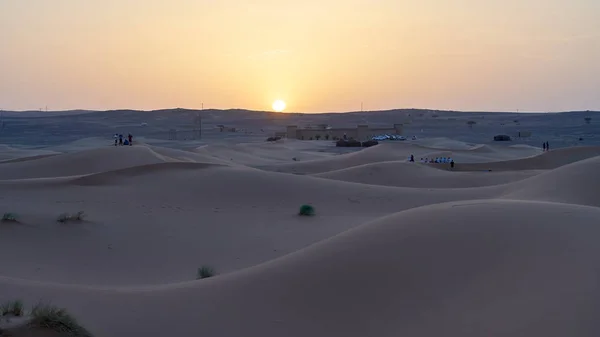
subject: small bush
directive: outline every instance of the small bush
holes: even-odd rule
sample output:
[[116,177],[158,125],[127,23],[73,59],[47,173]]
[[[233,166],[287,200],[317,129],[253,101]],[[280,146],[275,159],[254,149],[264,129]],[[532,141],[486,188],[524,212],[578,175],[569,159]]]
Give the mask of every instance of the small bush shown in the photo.
[[363,144],[359,141],[353,139],[345,140],[341,139],[336,142],[336,147],[361,147],[362,145]]
[[16,222],[17,220],[17,215],[14,213],[4,213],[2,219],[2,221],[9,222]]
[[48,305],[36,305],[31,312],[31,320],[29,323],[30,328],[47,329],[67,336],[80,337],[92,337],[91,333],[77,323],[78,322],[63,309]]
[[84,211],[80,211],[76,213],[75,214],[63,213],[58,216],[57,221],[63,223],[65,223],[69,221],[81,221],[84,219],[85,215]]
[[313,206],[309,205],[303,205],[300,207],[299,214],[301,216],[311,216],[315,215],[315,211]]
[[369,147],[374,146],[379,144],[378,141],[374,140],[367,140],[369,141],[362,142],[362,146],[365,147]]
[[5,304],[0,308],[0,312],[1,316],[7,316],[9,315],[17,317],[23,316],[24,310],[22,301],[16,300],[18,301],[9,302]]
[[215,274],[214,269],[208,266],[203,266],[199,268],[198,269],[197,274],[197,278],[195,279],[202,279],[214,276]]

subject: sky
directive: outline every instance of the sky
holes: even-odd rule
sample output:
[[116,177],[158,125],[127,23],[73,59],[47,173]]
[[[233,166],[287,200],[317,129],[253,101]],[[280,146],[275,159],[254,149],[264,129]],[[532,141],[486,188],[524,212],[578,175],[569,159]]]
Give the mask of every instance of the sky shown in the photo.
[[274,100],[281,99],[287,103],[287,112],[339,112],[363,110],[410,108],[481,111],[541,111],[600,110],[600,0],[590,0],[219,0],[0,0],[0,110],[136,109],[199,108],[270,110]]

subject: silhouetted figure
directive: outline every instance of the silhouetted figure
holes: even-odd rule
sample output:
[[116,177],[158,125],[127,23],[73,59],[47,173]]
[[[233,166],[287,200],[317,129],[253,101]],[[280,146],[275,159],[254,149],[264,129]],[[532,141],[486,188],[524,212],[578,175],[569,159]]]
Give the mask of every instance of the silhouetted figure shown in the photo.
[[550,143],[546,142],[546,151],[549,151],[549,144]]
[[544,142],[543,145],[543,150],[545,153],[546,149],[546,142]]
[[130,147],[132,144],[132,140],[133,136],[130,134],[128,134],[128,140]]
[[450,164],[451,169],[454,169],[455,164],[453,160],[452,161],[451,159]]
[[117,146],[118,144],[118,134],[114,134],[114,146]]
[[121,134],[119,134],[119,145],[123,145],[123,135]]
[[414,162],[414,155],[411,154],[410,158],[410,162]]

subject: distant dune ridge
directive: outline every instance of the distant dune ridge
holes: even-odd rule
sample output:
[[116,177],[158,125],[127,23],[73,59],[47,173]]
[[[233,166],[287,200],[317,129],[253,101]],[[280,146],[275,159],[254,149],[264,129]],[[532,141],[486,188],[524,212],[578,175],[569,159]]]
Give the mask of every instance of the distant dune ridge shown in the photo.
[[[133,146],[89,146],[64,144],[35,151],[0,145],[0,211],[18,214],[18,223],[0,222],[0,266],[0,300],[21,299],[31,304],[44,300],[65,308],[96,336],[126,337],[135,336],[404,336],[600,336],[598,288],[600,253],[600,193],[600,147],[580,146],[543,152],[538,147],[467,143],[438,137],[384,144],[358,151],[341,154],[332,142],[282,140],[275,142],[214,142],[177,150],[140,141]],[[61,224],[55,220],[59,213],[85,211],[84,221]],[[214,268],[218,275],[196,281],[196,270],[205,264]],[[420,163],[420,158],[453,157],[457,165]],[[317,213],[310,217],[297,216],[300,205],[312,205]],[[407,162],[411,153],[418,162]]]

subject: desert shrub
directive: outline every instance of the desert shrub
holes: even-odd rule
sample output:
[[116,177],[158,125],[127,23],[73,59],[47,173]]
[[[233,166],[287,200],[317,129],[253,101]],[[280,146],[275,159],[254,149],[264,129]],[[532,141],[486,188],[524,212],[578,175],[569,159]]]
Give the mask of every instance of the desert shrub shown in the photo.
[[316,140],[320,140],[321,136],[322,135],[316,135],[315,138]]
[[362,143],[359,141],[352,139],[351,139],[347,141],[348,143],[348,147],[362,147]]
[[4,213],[2,219],[2,221],[11,222],[16,222],[17,220],[17,215],[14,213]]
[[203,266],[197,269],[197,275],[196,279],[202,279],[214,276],[216,274],[215,273],[214,269],[208,266]]
[[511,140],[510,136],[506,135],[497,135],[493,137],[494,141],[509,141]]
[[84,211],[80,211],[74,214],[64,213],[63,213],[58,216],[57,221],[63,223],[70,221],[81,221],[84,219],[85,215]]
[[300,207],[299,214],[301,216],[311,216],[315,215],[315,211],[313,206],[305,204]]
[[18,301],[14,301],[6,303],[0,307],[0,315],[3,316],[17,316],[15,317],[23,316],[24,312],[23,305],[22,301],[16,300]]
[[341,139],[336,142],[336,146],[339,147],[361,147],[362,145],[363,144],[359,141],[353,139],[345,140]]
[[325,140],[329,140],[330,136],[331,135],[327,134],[325,136]]
[[43,329],[56,332],[65,336],[80,337],[92,337],[92,334],[80,325],[78,323],[75,318],[68,314],[65,309],[61,309],[53,306],[40,304],[34,307],[31,313],[31,321],[28,323],[31,328]]
[[474,121],[470,121],[472,120],[466,122],[466,123],[471,129],[473,126],[474,125],[477,123]]
[[590,124],[592,119],[591,117],[585,117],[584,119],[586,123],[586,124]]
[[378,145],[378,141],[374,140],[367,140],[369,141],[362,142],[362,147],[369,147],[373,146]]

